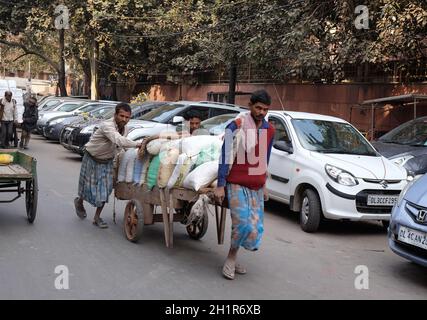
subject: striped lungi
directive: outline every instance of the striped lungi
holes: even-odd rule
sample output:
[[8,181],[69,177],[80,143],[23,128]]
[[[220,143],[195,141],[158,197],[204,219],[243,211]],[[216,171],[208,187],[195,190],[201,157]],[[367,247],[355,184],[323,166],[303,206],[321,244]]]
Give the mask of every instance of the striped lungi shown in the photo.
[[231,214],[232,221],[231,242],[231,247],[236,249],[241,246],[248,250],[254,251],[259,248],[263,232],[264,193],[262,188],[258,190],[253,190],[239,185],[227,183],[227,193]]
[[88,202],[95,207],[102,207],[105,202],[106,204],[113,189],[113,160],[110,160],[104,163],[97,162],[85,151],[82,162],[79,181],[78,192],[79,197]]

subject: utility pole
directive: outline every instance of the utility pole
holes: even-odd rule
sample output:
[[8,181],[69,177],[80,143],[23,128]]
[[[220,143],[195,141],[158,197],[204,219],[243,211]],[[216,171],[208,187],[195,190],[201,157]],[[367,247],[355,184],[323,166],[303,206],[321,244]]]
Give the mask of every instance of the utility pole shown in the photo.
[[65,32],[64,28],[60,28],[62,29],[59,29],[59,39],[60,59],[58,80],[59,80],[60,95],[64,97],[67,96],[66,84],[65,65],[64,49],[65,47]]
[[234,55],[231,62],[229,72],[229,87],[227,103],[231,104],[235,104],[236,82],[237,84],[237,59],[236,55]]
[[29,70],[28,85],[28,92],[31,96],[32,90],[32,83],[31,68],[31,60],[28,61],[29,66]]

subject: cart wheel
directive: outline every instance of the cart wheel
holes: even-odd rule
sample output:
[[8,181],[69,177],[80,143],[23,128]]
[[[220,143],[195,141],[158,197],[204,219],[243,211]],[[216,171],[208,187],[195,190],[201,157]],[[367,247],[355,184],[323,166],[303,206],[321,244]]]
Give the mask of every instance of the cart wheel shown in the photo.
[[37,208],[38,194],[38,186],[36,178],[32,178],[34,179],[26,182],[26,194],[25,192],[26,207],[27,217],[29,222],[32,223],[34,222],[36,215]]
[[124,213],[124,219],[123,223],[124,227],[124,232],[127,239],[132,242],[137,242],[142,234],[144,222],[143,221],[143,213],[141,204],[136,200],[130,200],[127,204]]
[[208,216],[207,212],[204,212],[202,217],[198,222],[194,223],[192,223],[186,227],[187,232],[192,239],[197,240],[201,239],[205,234],[207,232],[208,224]]

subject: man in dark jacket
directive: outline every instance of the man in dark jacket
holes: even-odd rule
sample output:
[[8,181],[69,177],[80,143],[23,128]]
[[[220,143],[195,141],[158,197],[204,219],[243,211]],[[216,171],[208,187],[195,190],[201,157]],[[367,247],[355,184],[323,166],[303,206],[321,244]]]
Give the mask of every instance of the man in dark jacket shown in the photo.
[[23,114],[23,122],[21,126],[22,130],[21,136],[20,147],[22,149],[27,149],[29,141],[31,136],[31,132],[36,126],[38,118],[38,110],[36,98],[32,97],[24,104],[25,110]]

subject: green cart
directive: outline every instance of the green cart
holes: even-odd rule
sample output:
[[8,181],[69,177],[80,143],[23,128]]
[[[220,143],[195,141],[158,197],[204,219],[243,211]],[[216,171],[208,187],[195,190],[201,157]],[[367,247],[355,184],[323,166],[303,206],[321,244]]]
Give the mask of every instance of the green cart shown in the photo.
[[0,193],[16,193],[15,197],[9,200],[0,200],[0,203],[10,203],[16,200],[25,194],[26,210],[28,221],[33,224],[36,216],[38,195],[38,190],[36,166],[37,162],[36,159],[21,152],[11,149],[0,150],[0,154],[8,154],[13,156],[13,162],[8,165],[0,165]]

